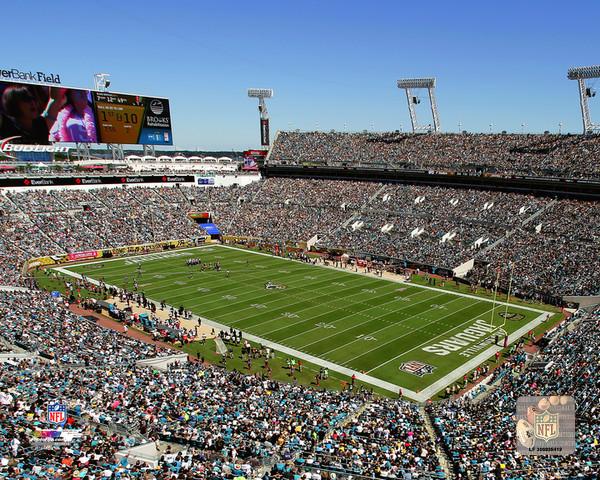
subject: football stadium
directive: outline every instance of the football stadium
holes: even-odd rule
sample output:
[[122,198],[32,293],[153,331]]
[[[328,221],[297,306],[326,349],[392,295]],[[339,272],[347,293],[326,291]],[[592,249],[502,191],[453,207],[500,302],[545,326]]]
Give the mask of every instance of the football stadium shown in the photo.
[[[225,80],[208,77],[200,66],[190,67],[204,88],[192,86],[187,79],[134,74],[132,60],[119,50],[102,62],[112,73],[87,73],[89,63],[58,60],[54,70],[38,50],[4,55],[0,78],[0,479],[209,479],[213,480],[496,479],[598,479],[600,470],[600,126],[593,121],[599,65],[563,64],[561,55],[539,68],[563,73],[555,82],[572,107],[552,130],[531,130],[511,110],[510,121],[520,122],[520,132],[499,129],[481,117],[482,104],[463,108],[456,85],[467,78],[464,69],[447,70],[442,57],[430,51],[426,69],[393,67],[398,76],[384,79],[398,105],[381,104],[373,110],[383,125],[403,108],[406,129],[396,117],[387,129],[350,129],[347,124],[361,121],[360,98],[374,86],[358,72],[344,83],[329,82],[326,70],[297,75],[308,47],[295,45],[293,10],[266,14],[300,66],[281,53],[268,64],[222,56],[230,48],[244,52],[255,41],[235,31],[226,40],[209,21],[201,41],[183,27],[211,12],[216,22],[225,11],[173,5],[164,20],[176,18],[181,32],[162,38],[176,59],[192,48],[213,52],[216,70],[239,73]],[[308,20],[319,42],[331,42],[322,57],[343,71],[347,58],[359,65],[363,59],[339,46],[326,32],[347,32],[333,5],[307,7],[323,14]],[[150,42],[142,27],[159,21],[148,12],[115,3],[116,10]],[[368,43],[384,69],[392,50],[376,41],[377,29]],[[455,118],[471,115],[476,129],[447,128],[444,118]],[[463,69],[503,68],[516,78],[518,71],[467,57]],[[344,97],[342,104],[306,90],[317,84]],[[364,5],[346,5],[349,23],[362,19]],[[533,108],[530,116],[545,125],[551,113]],[[223,112],[197,115],[214,102],[223,102]],[[147,69],[162,71],[161,60],[148,54]],[[494,85],[500,99],[514,94],[498,80]],[[93,84],[74,88],[79,74],[93,78]],[[419,66],[421,57],[407,50],[401,57]],[[337,118],[334,128],[320,128],[320,118]],[[242,13],[225,13],[247,25]],[[530,24],[550,41],[551,32]],[[103,28],[119,33],[118,21]],[[13,5],[15,16],[26,7]]]

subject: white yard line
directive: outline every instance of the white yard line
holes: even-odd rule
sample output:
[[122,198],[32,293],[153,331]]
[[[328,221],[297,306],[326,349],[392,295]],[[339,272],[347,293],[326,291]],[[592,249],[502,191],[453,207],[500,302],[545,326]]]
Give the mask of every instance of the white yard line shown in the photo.
[[[244,333],[244,338],[271,348],[284,354],[304,360],[350,377],[354,374],[358,380],[398,394],[399,386],[364,374],[358,371],[353,370],[308,354],[252,334]],[[222,330],[228,331],[230,327],[197,315],[192,315],[193,319],[200,319],[205,325]],[[63,267],[54,267],[53,269],[67,275],[80,279],[82,278],[80,274],[70,271]],[[417,393],[411,390],[403,388],[404,395],[415,400],[420,401]],[[98,286],[100,282],[92,278],[87,279]],[[107,284],[108,287],[118,288],[119,287]],[[157,303],[154,299],[148,298],[148,300]]]
[[[409,282],[401,279],[376,277],[368,274],[330,266],[320,265],[315,265],[316,267],[329,269],[350,274],[363,276],[389,282],[398,283],[418,288],[437,291],[485,302],[494,303],[494,300],[474,295],[451,291]],[[190,247],[173,251],[172,252],[209,248],[224,248],[244,253],[248,253],[278,259],[284,261],[292,261],[304,264],[304,262],[275,256],[270,254],[218,244],[208,244],[195,247]],[[540,313],[547,313],[547,311],[534,308],[505,302],[495,301],[496,305],[508,306]],[[87,265],[123,260],[133,257],[117,258],[87,262],[65,267],[70,268],[77,266]],[[135,255],[135,257],[157,254],[157,252],[147,254]]]
[[[331,311],[327,311],[308,318],[305,318],[293,323],[277,329],[270,330],[270,333],[285,329],[300,323],[309,321],[313,321],[324,315],[329,315]],[[378,308],[382,306],[395,301],[395,299],[390,301],[381,303],[381,304],[368,307],[365,308],[359,312],[352,313],[340,319],[329,322],[331,324],[344,320],[353,315],[365,316],[364,312],[374,308]],[[322,327],[316,327],[303,331],[298,334],[288,337],[286,337],[286,341],[299,335],[303,335],[310,331],[321,328]],[[322,308],[323,305],[313,305],[304,309],[293,311],[295,313],[313,308]],[[380,298],[389,295],[394,292],[388,292],[373,298]],[[280,318],[272,319],[267,322],[262,322],[256,326],[260,325],[261,326],[271,321],[280,320]],[[336,297],[336,300],[346,298],[354,294]],[[334,307],[338,310],[345,310],[344,308]],[[377,317],[378,318],[389,314],[389,312]],[[246,317],[245,319],[252,317]],[[368,321],[372,321],[372,318]]]
[[[395,338],[366,351],[355,357],[354,356],[352,360],[359,358],[373,351],[383,347],[398,340],[399,339],[411,334],[416,330],[417,331],[421,330],[425,327],[438,322],[442,319],[455,314],[464,310],[472,307],[478,303],[471,303],[461,309],[455,310],[448,314],[438,318],[433,319],[422,326]],[[367,334],[372,335],[379,332],[391,327],[392,326],[388,326]],[[433,309],[430,309],[413,316],[419,316],[428,312]],[[360,340],[358,339],[345,345],[343,345],[347,346]],[[339,349],[340,347],[337,348],[326,353],[328,354],[332,351]],[[447,303],[459,300],[460,299],[454,299]],[[371,369],[371,371],[376,369],[377,368]]]
[[[263,298],[272,297],[274,292],[270,292],[262,295],[256,295],[251,299],[256,303],[260,303],[259,300]],[[303,279],[290,280],[286,282],[286,286],[298,283],[306,283],[306,279],[302,278]],[[315,289],[321,288],[320,286],[318,287],[308,285],[302,289],[305,291],[311,292]],[[214,303],[223,299],[216,299],[201,304],[197,304],[198,306],[207,305]],[[328,278],[323,278],[316,282],[320,284],[328,281],[335,277]],[[242,300],[242,301],[230,303],[228,306],[232,306],[238,304],[243,304],[248,300]],[[206,314],[211,311],[217,308],[212,308],[204,311],[203,313]],[[355,287],[349,287],[339,291],[347,290]],[[244,310],[252,307],[246,307],[240,310]],[[278,298],[271,301],[281,300],[281,298]],[[297,303],[302,303],[300,302],[294,302]],[[253,292],[248,292],[249,294]]]
[[[548,311],[526,306],[518,305],[511,303],[506,302],[496,301],[496,305],[508,306],[511,307],[534,312],[539,313],[549,313]],[[490,303],[494,303],[494,300],[474,295],[457,292],[447,292],[449,293],[460,296]],[[447,291],[445,290],[409,282],[403,282],[409,285],[419,288],[437,291]]]
[[[423,289],[432,290],[440,292],[444,292],[449,294],[486,302],[490,303],[494,303],[494,300],[474,295],[459,292],[455,292],[438,288],[413,283],[400,279],[387,277],[387,278],[378,277],[360,272],[356,272],[331,266],[320,265],[316,265],[317,267],[329,269],[350,274],[364,276],[372,278],[376,278],[383,281],[398,283]],[[518,305],[506,302],[496,301],[496,305],[500,305],[527,310],[539,313],[548,313],[547,311],[531,307]],[[212,245],[216,247],[225,248],[241,251],[246,251],[253,254],[266,256],[274,258],[280,258],[269,254],[249,250],[245,250],[225,245]],[[295,261],[295,260],[281,258],[280,260]]]
[[[304,348],[319,342],[338,335],[347,331],[363,325],[384,316],[389,315],[389,313],[387,313],[374,318],[354,325],[343,330],[338,331],[327,336],[321,338],[317,340],[301,346],[300,348]],[[421,301],[413,303],[397,310],[400,311],[410,308],[414,306],[425,302],[430,301],[438,296],[441,296],[441,294],[436,296],[427,298]],[[325,356],[330,353],[340,348],[346,347],[348,345],[357,341],[358,340],[354,340],[341,346],[326,352],[323,355]],[[422,311],[418,313],[396,323],[392,326],[397,326],[402,324],[406,320],[419,316],[422,312]],[[389,325],[383,328],[387,328],[393,325]],[[302,332],[303,334],[307,332]]]
[[414,347],[409,350],[403,352],[396,356],[369,370],[371,372],[376,370],[384,366],[400,357],[409,353],[423,346],[431,343],[435,340],[448,334],[454,330],[463,326],[471,322],[480,316],[483,316],[488,313],[494,309],[490,309],[486,311],[476,315],[456,326]]

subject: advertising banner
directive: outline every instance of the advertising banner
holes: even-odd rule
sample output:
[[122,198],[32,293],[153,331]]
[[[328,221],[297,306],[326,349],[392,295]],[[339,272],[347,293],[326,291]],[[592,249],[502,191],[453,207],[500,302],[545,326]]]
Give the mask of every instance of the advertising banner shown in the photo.
[[98,257],[100,252],[96,250],[90,250],[88,251],[76,252],[67,254],[67,259],[70,261],[75,261],[87,259],[93,259]]
[[263,146],[267,146],[270,144],[269,125],[269,120],[268,118],[266,119],[262,119],[260,120],[261,132],[261,145]]
[[268,153],[268,150],[247,150],[243,152],[244,161],[243,162],[242,170],[247,171],[255,171],[259,169],[259,164],[263,163]]
[[200,185],[214,185],[215,183],[215,178],[213,177],[197,177],[197,184]]
[[143,175],[127,176],[95,175],[93,176],[51,177],[52,176],[34,177],[12,177],[0,178],[0,188],[4,187],[69,186],[98,185],[130,184],[169,183],[194,183],[194,175]]
[[92,250],[65,254],[40,257],[29,259],[26,263],[26,269],[30,270],[37,267],[42,267],[63,264],[67,262],[98,258],[108,258],[121,255],[145,253],[155,250],[156,251],[167,249],[175,249],[192,247],[196,244],[201,244],[208,243],[210,236],[200,236],[193,241],[186,239],[170,240],[138,245],[131,245],[101,250]]

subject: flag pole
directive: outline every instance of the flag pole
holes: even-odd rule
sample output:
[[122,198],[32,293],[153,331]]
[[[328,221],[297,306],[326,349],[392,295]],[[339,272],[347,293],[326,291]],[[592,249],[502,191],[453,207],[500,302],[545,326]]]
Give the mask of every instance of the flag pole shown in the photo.
[[510,297],[512,285],[514,270],[514,263],[511,262],[510,267],[511,265],[511,270],[508,289],[507,300],[506,304],[505,309],[504,321],[502,326],[505,326],[506,324],[507,317],[509,304],[510,302]]
[[497,293],[499,284],[500,272],[500,268],[498,268],[497,271],[497,275],[495,283],[495,287],[493,301],[493,306],[491,311],[490,324],[490,328],[494,329],[493,328],[493,322],[496,305]]

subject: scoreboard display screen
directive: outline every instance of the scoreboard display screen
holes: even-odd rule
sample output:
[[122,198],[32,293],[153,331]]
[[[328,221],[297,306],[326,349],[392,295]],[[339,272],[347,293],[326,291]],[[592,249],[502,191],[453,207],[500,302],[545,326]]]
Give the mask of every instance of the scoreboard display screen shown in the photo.
[[29,84],[21,82],[0,82],[0,139],[10,138],[11,143],[30,145],[46,145],[53,142],[135,144],[152,145],[173,145],[169,99],[108,92],[103,92],[52,85]]
[[93,92],[95,110],[96,114],[97,128],[102,143],[160,145],[172,145],[172,137],[170,112],[168,99],[101,92]]

